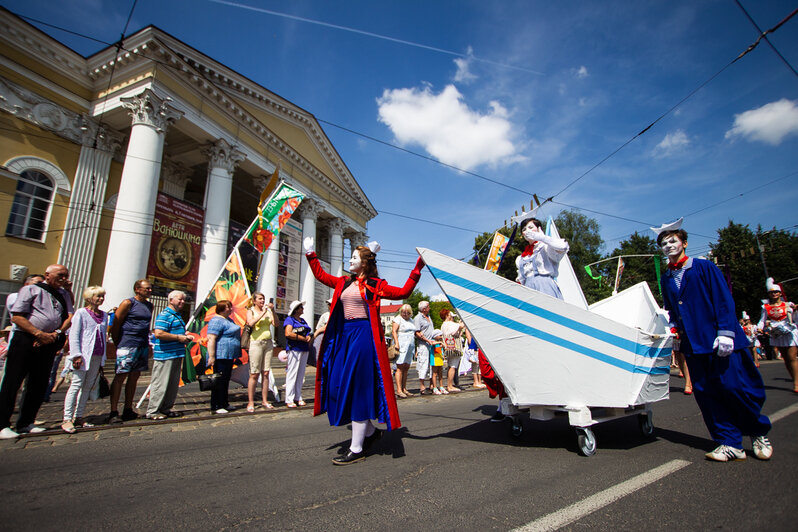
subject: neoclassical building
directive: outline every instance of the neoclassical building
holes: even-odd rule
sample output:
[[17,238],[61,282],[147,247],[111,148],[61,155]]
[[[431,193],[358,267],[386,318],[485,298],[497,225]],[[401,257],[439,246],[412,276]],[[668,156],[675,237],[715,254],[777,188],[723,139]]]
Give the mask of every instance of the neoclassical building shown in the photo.
[[283,310],[293,297],[304,300],[308,322],[327,309],[322,300],[330,292],[316,283],[301,255],[301,238],[313,235],[318,251],[334,273],[342,273],[344,247],[366,243],[367,222],[377,213],[312,114],[151,25],[126,38],[120,48],[112,46],[86,58],[0,7],[0,221],[5,223],[0,260],[0,302],[19,288],[26,273],[42,272],[47,264],[61,262],[69,268],[77,297],[88,284],[106,287],[108,309],[131,295],[134,281],[145,276],[154,280],[161,295],[173,288],[182,288],[200,299],[213,284],[234,242],[255,216],[258,199],[278,164],[281,178],[307,196],[282,235],[260,259],[250,263],[253,282]]

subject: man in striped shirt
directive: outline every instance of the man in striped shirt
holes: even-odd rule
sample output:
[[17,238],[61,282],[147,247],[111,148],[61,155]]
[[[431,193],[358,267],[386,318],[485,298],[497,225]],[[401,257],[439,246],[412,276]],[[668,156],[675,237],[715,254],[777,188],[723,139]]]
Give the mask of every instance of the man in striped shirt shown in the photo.
[[171,292],[168,297],[168,307],[156,317],[154,328],[153,366],[149,401],[147,411],[147,419],[161,420],[180,415],[171,410],[176,400],[183,360],[185,356],[185,346],[190,342],[190,337],[186,335],[185,323],[180,313],[185,303],[186,293],[176,290]]

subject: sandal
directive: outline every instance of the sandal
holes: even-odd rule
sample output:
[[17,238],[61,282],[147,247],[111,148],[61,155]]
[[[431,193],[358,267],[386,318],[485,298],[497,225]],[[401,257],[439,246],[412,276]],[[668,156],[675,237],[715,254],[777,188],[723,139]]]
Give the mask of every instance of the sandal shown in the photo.
[[275,408],[272,404],[267,402],[268,403],[262,403],[263,408],[268,409],[273,409]]
[[292,402],[290,403],[286,403],[286,407],[289,408],[297,408],[297,404]]
[[461,389],[454,387],[447,390],[447,391],[451,393],[458,393],[462,391]]
[[416,394],[410,392],[405,390],[404,392],[407,397],[414,397]]
[[183,415],[181,412],[171,411],[170,411],[165,415],[169,418],[177,418],[182,416]]
[[400,392],[396,394],[397,397],[405,399],[409,396],[402,392]]
[[306,402],[303,400],[299,400],[297,403],[298,406],[306,406]]
[[685,387],[684,391],[683,392],[684,395],[690,395],[693,393],[692,388],[693,387]]
[[61,428],[66,432],[70,434],[74,434],[76,431],[76,429],[73,422],[69,420],[65,420],[61,425]]
[[449,393],[445,388],[441,387],[438,388],[438,389],[442,395],[448,395]]
[[434,388],[432,392],[435,395],[443,395],[443,394],[438,388]]
[[255,410],[254,405],[247,405],[246,409],[248,413],[254,413]]

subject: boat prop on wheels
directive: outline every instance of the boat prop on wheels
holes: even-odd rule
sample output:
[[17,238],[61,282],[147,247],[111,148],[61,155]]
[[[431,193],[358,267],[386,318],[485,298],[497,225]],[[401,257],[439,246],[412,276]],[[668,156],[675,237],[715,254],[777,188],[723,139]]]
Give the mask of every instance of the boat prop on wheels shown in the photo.
[[429,249],[416,248],[439,286],[468,328],[504,386],[508,397],[501,402],[502,413],[511,416],[513,436],[520,436],[523,430],[520,413],[527,412],[534,420],[546,420],[565,415],[576,430],[579,451],[586,456],[593,456],[598,446],[591,427],[595,424],[620,417],[636,415],[643,435],[651,436],[654,430],[651,404],[668,398],[671,350],[671,337],[665,312],[659,308],[646,283],[641,283],[588,307],[566,256],[561,263],[559,284],[566,300],[561,300],[531,289],[492,273]]

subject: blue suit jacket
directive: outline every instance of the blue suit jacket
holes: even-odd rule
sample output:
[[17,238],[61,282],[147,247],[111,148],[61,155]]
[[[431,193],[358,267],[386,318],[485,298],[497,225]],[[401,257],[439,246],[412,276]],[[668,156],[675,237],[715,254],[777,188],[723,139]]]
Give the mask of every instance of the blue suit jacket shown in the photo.
[[719,269],[709,260],[689,258],[683,266],[684,271],[680,289],[676,285],[671,270],[667,270],[661,278],[665,310],[669,311],[671,326],[679,328],[681,339],[680,351],[686,354],[704,354],[713,352],[713,344],[717,336],[725,336],[734,338],[734,350],[745,348],[749,343],[736,317],[735,305],[725,280]]

